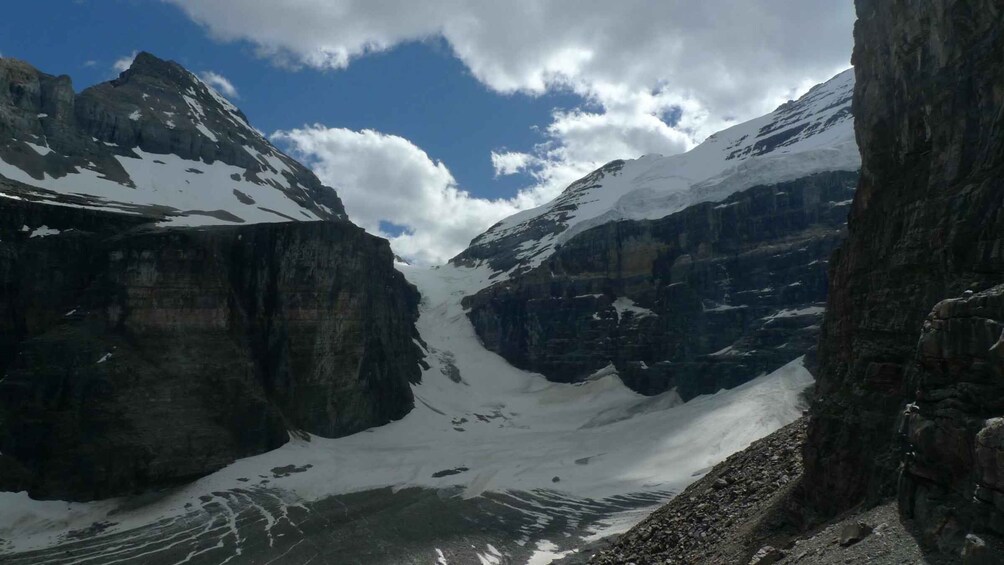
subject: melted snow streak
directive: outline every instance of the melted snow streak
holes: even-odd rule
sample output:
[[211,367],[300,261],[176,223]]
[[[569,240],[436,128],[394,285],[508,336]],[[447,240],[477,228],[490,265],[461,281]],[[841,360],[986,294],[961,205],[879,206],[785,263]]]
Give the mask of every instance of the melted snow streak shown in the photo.
[[671,156],[649,155],[633,160],[613,162],[571,185],[554,200],[540,207],[518,213],[498,223],[472,241],[471,247],[483,250],[476,255],[488,257],[513,254],[520,262],[516,268],[525,269],[541,264],[557,246],[585,229],[620,219],[654,219],[664,217],[697,203],[721,201],[734,193],[754,186],[781,183],[825,171],[854,171],[860,169],[860,156],[854,135],[851,107],[855,77],[851,69],[814,88],[797,101],[786,103],[770,114],[716,133],[687,153]]
[[576,498],[554,491],[490,493],[470,501],[452,494],[414,488],[395,493],[388,489],[327,498],[308,504],[296,502],[280,491],[255,487],[211,493],[184,514],[126,531],[104,534],[115,522],[96,522],[86,529],[67,532],[56,547],[8,556],[3,561],[12,565],[66,565],[130,563],[168,564],[277,563],[356,563],[379,564],[446,562],[445,563],[530,563],[547,547],[549,552],[570,551],[583,542],[595,528],[604,528],[603,517],[649,508],[668,499],[672,493],[657,492],[615,497],[598,501]]
[[800,359],[737,388],[681,403],[675,392],[647,398],[625,388],[613,366],[578,385],[551,383],[539,375],[518,370],[481,346],[461,305],[462,297],[483,286],[490,270],[446,267],[431,269],[398,266],[423,294],[418,329],[429,351],[421,384],[413,386],[417,406],[402,420],[344,438],[297,438],[276,450],[240,461],[179,489],[132,498],[86,503],[30,500],[25,493],[0,493],[0,561],[14,563],[437,563],[545,563],[596,538],[628,529],[655,506],[679,492],[724,458],[801,416],[801,392],[812,382]]

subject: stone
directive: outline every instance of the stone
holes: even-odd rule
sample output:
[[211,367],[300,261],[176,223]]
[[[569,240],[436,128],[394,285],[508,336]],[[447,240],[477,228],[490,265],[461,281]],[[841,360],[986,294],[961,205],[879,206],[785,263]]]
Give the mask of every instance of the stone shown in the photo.
[[973,534],[968,534],[965,539],[964,545],[961,553],[962,565],[1000,565],[1004,560],[1004,555],[992,548],[988,546],[984,540],[978,536]]
[[872,533],[873,528],[867,524],[861,522],[847,523],[841,528],[839,536],[839,542],[841,546],[846,547],[858,543]]
[[785,557],[785,553],[771,546],[765,546],[756,552],[749,562],[749,565],[771,565],[779,561]]

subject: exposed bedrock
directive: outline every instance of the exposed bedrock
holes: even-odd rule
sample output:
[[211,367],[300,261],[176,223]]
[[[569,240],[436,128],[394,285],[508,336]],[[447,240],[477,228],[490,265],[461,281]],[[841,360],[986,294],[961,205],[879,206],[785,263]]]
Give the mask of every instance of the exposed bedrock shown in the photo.
[[32,496],[77,499],[102,498],[198,477],[243,457],[278,447],[288,440],[287,430],[300,430],[328,437],[345,435],[404,416],[414,403],[409,385],[420,378],[421,351],[415,341],[418,293],[394,268],[389,244],[346,222],[290,223],[195,229],[131,228],[128,216],[11,201],[0,210],[5,228],[0,234],[0,290],[0,469],[14,469],[0,480],[5,488],[29,488]]
[[[1004,7],[995,0],[934,0],[927,2],[857,0],[854,61],[857,76],[854,103],[857,136],[863,159],[861,181],[851,209],[848,240],[839,251],[831,271],[831,289],[820,347],[821,367],[805,457],[810,503],[824,515],[832,515],[862,502],[894,494],[901,459],[895,421],[905,403],[913,400],[916,385],[908,378],[927,316],[938,302],[970,290],[981,291],[1004,281],[1004,98]],[[973,341],[969,346],[953,345],[960,352],[983,346],[981,334],[957,334],[952,329],[944,339]],[[987,416],[963,402],[956,407],[960,421]],[[962,449],[951,432],[943,438],[946,450]],[[952,470],[958,461],[948,458],[937,464]],[[997,400],[982,397],[980,404],[987,407]],[[921,408],[931,399],[921,390]],[[971,378],[958,371],[953,378]]]
[[857,181],[856,172],[819,173],[796,181],[747,189],[720,202],[699,204],[656,221],[614,221],[576,235],[536,268],[466,299],[470,318],[484,345],[520,368],[536,371],[555,381],[578,382],[612,363],[628,386],[647,395],[674,389],[685,399],[737,385],[808,352],[815,346],[826,293],[826,266],[830,255],[843,238],[847,209]]

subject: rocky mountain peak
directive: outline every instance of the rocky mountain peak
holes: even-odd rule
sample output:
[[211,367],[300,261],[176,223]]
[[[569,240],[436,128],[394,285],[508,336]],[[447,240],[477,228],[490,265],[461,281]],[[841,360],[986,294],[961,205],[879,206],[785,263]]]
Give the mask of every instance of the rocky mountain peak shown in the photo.
[[75,94],[68,76],[55,77],[38,71],[26,63],[10,59],[0,59],[0,132],[6,134],[0,144],[0,191],[7,196],[62,205],[77,206],[137,214],[174,224],[190,225],[329,220],[345,219],[344,209],[334,190],[325,186],[308,169],[273,146],[234,104],[181,65],[144,52],[137,55],[131,67],[117,78]]
[[[129,69],[121,73],[117,79],[85,90],[81,95],[87,99],[95,99],[105,104],[117,106],[116,110],[127,112],[132,121],[141,122],[145,121],[173,130],[191,130],[217,145],[235,142],[262,146],[263,136],[250,125],[245,115],[237,107],[194,74],[175,62],[160,59],[144,51],[137,55]],[[217,157],[206,150],[206,157]]]

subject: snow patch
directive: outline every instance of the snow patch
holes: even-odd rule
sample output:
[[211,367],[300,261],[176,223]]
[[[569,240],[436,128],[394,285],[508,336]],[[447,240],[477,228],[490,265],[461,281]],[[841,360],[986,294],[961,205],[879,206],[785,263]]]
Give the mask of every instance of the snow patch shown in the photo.
[[561,559],[578,551],[574,549],[565,551],[560,551],[558,546],[548,540],[539,540],[536,545],[536,550],[527,563],[527,565],[547,565],[556,560]]
[[35,238],[37,237],[42,238],[47,237],[53,235],[57,235],[61,233],[61,230],[48,227],[44,225],[33,230],[29,236],[29,238]]
[[637,318],[653,316],[658,316],[655,312],[645,308],[637,306],[634,301],[626,297],[619,297],[611,304],[618,314],[618,321],[620,321],[625,314],[630,312]]
[[29,142],[24,142],[37,153],[42,156],[46,156],[53,151],[47,146],[42,146]]
[[789,318],[813,315],[822,315],[825,311],[825,306],[812,306],[798,309],[783,309],[769,316],[764,317],[763,320],[768,321],[775,319]]

